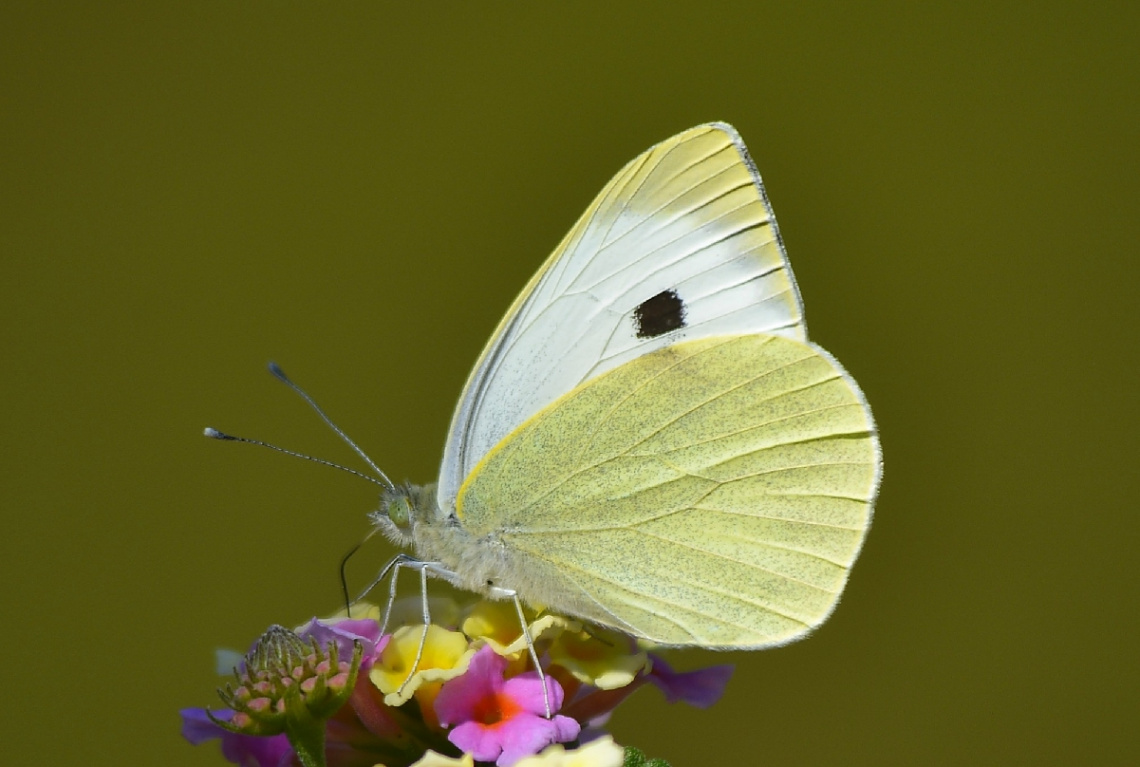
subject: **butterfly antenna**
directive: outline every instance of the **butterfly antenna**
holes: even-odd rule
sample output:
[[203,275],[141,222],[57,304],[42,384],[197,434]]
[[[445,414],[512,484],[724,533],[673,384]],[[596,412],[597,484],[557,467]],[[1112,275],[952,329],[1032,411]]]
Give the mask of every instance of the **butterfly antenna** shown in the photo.
[[268,366],[269,370],[277,379],[286,384],[305,400],[327,425],[348,445],[356,452],[381,479],[384,486],[390,490],[395,490],[395,485],[389,478],[353,440],[330,419],[310,395],[289,378],[285,374],[276,363],[270,362]]
[[261,446],[291,456],[334,468],[348,473],[390,490],[393,489],[390,485],[372,476],[336,463],[280,447],[263,441],[231,435],[207,426],[204,430],[204,436],[222,441],[232,441]]

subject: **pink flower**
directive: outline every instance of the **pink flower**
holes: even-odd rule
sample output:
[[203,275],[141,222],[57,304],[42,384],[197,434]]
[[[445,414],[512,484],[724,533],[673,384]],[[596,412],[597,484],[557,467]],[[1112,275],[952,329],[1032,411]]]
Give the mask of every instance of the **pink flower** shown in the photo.
[[[495,761],[499,767],[509,767],[523,757],[535,754],[547,745],[571,741],[579,735],[580,725],[573,719],[558,714],[547,720],[542,684],[536,672],[528,672],[504,681],[503,675],[508,664],[506,659],[496,654],[491,647],[485,646],[474,655],[466,674],[445,682],[435,702],[435,709],[442,726],[456,725],[447,735],[453,744],[479,761]],[[552,677],[546,676],[546,685],[551,711],[559,710],[563,701],[563,689]]]

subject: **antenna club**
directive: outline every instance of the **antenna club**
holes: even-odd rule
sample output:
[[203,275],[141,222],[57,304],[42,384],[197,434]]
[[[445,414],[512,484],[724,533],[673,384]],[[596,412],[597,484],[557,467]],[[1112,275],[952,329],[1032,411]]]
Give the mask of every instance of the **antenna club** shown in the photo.
[[338,469],[362,478],[383,488],[388,492],[392,492],[394,488],[384,475],[379,479],[335,463],[287,449],[259,440],[230,435],[219,431],[208,426],[204,431],[204,436],[225,441],[232,441],[260,446],[274,450],[281,453]]
[[278,365],[270,360],[268,367],[270,373],[294,390],[317,414],[357,455],[361,457],[380,479],[378,483],[390,490],[395,490],[395,485],[387,476],[355,442],[329,418],[308,393],[287,377]]

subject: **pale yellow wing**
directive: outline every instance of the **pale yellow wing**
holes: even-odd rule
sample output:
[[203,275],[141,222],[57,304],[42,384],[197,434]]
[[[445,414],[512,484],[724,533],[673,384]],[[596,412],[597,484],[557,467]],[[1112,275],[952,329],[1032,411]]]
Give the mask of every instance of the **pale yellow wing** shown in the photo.
[[869,525],[881,462],[870,410],[856,384],[827,353],[808,343],[772,335],[754,334],[689,340],[646,354],[581,386],[550,405],[503,440],[479,464],[459,491],[458,510],[461,524],[475,537],[490,536],[503,544],[507,566],[503,584],[516,589],[524,599],[666,644],[754,648],[789,642],[823,621],[835,606]]
[[724,123],[695,127],[656,145],[628,164],[607,184],[519,296],[488,343],[465,385],[450,427],[438,483],[440,507],[451,512],[461,483],[487,452],[531,416],[583,382],[649,352],[681,341],[715,335],[765,332],[805,340],[799,295],[760,178],[737,132]]

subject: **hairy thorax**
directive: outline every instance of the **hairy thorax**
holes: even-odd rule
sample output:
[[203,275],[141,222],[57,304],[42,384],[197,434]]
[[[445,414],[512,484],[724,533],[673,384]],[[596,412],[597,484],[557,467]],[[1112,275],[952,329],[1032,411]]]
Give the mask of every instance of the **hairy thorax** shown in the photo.
[[399,545],[411,548],[418,559],[439,564],[449,575],[448,580],[458,587],[486,596],[495,596],[494,588],[511,588],[506,550],[495,535],[475,536],[462,526],[453,511],[442,510],[436,501],[435,484],[421,486],[409,485],[401,487],[383,497],[380,511],[373,513],[373,521],[384,534]]

